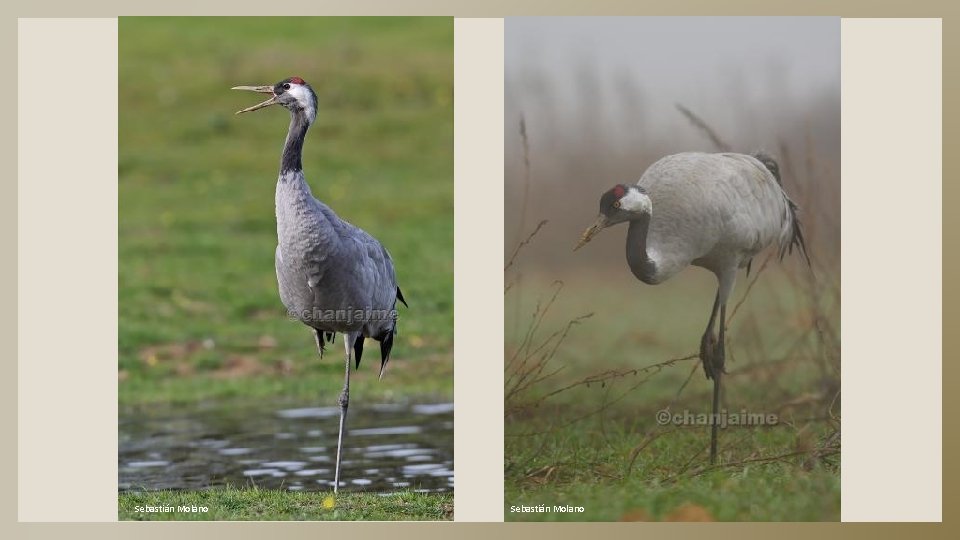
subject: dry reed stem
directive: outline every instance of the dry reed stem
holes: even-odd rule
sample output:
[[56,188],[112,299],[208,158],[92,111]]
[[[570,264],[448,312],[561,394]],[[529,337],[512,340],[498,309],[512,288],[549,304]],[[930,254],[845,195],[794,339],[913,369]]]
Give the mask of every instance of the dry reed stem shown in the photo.
[[677,102],[675,106],[694,126],[698,128],[709,138],[716,149],[722,152],[729,152],[732,147],[725,141],[702,119],[687,108]]
[[504,272],[510,269],[515,263],[518,256],[523,248],[529,244],[533,239],[548,222],[548,220],[541,220],[535,228],[523,241],[519,242],[510,258],[504,268]]

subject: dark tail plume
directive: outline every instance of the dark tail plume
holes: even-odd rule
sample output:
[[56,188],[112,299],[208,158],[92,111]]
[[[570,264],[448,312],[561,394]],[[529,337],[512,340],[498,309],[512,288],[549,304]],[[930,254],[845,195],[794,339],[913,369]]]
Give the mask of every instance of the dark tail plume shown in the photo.
[[[794,248],[796,247],[803,256],[810,268],[812,266],[805,243],[802,230],[802,226],[798,216],[798,207],[793,201],[786,197],[792,230],[790,241],[780,249],[780,260],[788,253],[792,254]],[[762,152],[756,152],[752,156],[762,163],[773,175],[782,189],[782,181],[779,166],[776,160],[771,156]]]
[[360,332],[356,338],[353,345],[355,360],[355,369],[358,369],[361,361],[365,337]]
[[381,365],[379,377],[382,379],[385,368],[389,360],[393,344],[393,340],[395,333],[395,329],[391,329],[380,341],[381,359]]
[[776,160],[771,156],[763,152],[755,152],[752,156],[763,164],[774,176],[777,182],[782,186],[782,183],[779,166]]
[[[792,255],[793,248],[797,247],[798,251],[802,254],[808,265],[811,269],[812,266],[804,240],[801,223],[797,214],[798,207],[793,201],[788,198],[787,200],[792,224],[792,235],[789,244],[789,251]],[[783,250],[781,250],[780,258],[783,259]]]

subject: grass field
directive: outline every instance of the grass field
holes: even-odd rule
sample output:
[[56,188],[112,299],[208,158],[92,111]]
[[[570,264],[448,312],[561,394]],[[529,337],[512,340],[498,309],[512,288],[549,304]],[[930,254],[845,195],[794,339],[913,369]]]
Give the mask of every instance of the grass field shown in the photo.
[[[318,94],[319,114],[307,137],[303,158],[305,174],[315,195],[349,221],[376,236],[391,253],[410,309],[400,308],[399,333],[384,381],[378,381],[379,354],[375,343],[368,342],[368,354],[351,381],[352,398],[366,403],[451,401],[453,392],[453,26],[451,18],[240,17],[236,18],[120,18],[119,235],[119,400],[122,412],[164,403],[188,405],[201,402],[279,398],[333,406],[342,384],[343,350],[339,337],[322,360],[318,358],[311,330],[288,319],[278,296],[274,267],[275,234],[274,190],[289,114],[279,106],[241,117],[233,113],[258,101],[254,95],[229,90],[233,85],[270,84],[292,75],[304,78]],[[214,496],[218,501],[205,519],[442,519],[451,497],[405,495],[384,498],[350,495],[339,498],[336,512],[316,509],[317,495],[255,491],[225,491],[120,497],[121,519],[183,519],[183,514],[132,515],[128,507],[151,497],[188,502]]]
[[[607,521],[839,521],[840,512],[838,344],[831,335],[839,323],[838,297],[825,288],[815,306],[789,274],[772,267],[761,274],[728,327],[727,369],[723,405],[728,411],[777,415],[776,425],[727,427],[720,432],[718,466],[708,465],[709,426],[659,423],[656,414],[664,408],[675,414],[710,413],[712,385],[706,380],[695,356],[715,288],[713,277],[703,270],[690,270],[670,283],[652,287],[637,283],[628,272],[595,275],[587,271],[568,277],[552,305],[547,305],[558,287],[542,276],[529,275],[507,292],[507,363],[505,518],[509,521],[544,520]],[[582,506],[578,512],[511,511],[511,506]],[[811,329],[813,312],[820,312],[824,337]],[[739,303],[753,276],[734,295]],[[570,327],[568,321],[590,314]]]
[[370,400],[449,399],[452,395],[452,23],[450,19],[336,18],[122,18],[120,25],[120,66],[119,391],[121,404],[193,401],[212,398],[303,397],[333,396],[339,390],[342,350],[339,339],[323,362],[317,358],[310,331],[287,318],[277,295],[273,264],[276,241],[273,192],[289,113],[277,107],[237,118],[233,113],[256,100],[248,94],[228,90],[238,84],[270,84],[287,76],[302,75],[317,91],[321,110],[305,144],[304,169],[313,192],[346,219],[372,233],[391,251],[410,310],[401,309],[400,336],[385,381],[376,381],[376,366],[365,364],[355,378],[354,395]]
[[295,493],[227,488],[206,491],[178,492],[124,493],[119,497],[119,520],[289,520],[312,521],[339,520],[365,520],[376,521],[401,519],[415,521],[452,519],[453,494],[398,493],[387,496],[375,494],[346,494],[335,496],[328,493]]

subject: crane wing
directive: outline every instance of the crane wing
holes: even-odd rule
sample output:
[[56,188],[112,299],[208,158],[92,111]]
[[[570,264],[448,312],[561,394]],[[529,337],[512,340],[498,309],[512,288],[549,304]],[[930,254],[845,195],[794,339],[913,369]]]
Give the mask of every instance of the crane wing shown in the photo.
[[658,271],[668,275],[692,263],[711,268],[731,265],[746,266],[754,255],[772,244],[788,245],[794,237],[795,213],[774,172],[757,158],[743,154],[682,153],[664,157],[649,167],[638,183],[648,192],[654,205],[647,240],[647,248],[657,260]]

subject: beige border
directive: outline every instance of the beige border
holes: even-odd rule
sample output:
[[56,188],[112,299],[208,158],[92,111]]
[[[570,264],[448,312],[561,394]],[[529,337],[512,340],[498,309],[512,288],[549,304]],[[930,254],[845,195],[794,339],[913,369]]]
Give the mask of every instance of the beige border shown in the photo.
[[89,19],[82,22],[68,19],[20,19],[19,24],[19,81],[34,81],[29,92],[19,92],[19,141],[18,170],[18,268],[19,274],[18,377],[18,449],[19,453],[18,518],[23,521],[107,521],[116,519],[117,437],[117,121],[117,19]]
[[843,434],[841,512],[843,521],[938,521],[942,519],[941,265],[941,21],[937,19],[891,20],[842,20],[842,252]]
[[806,0],[802,2],[782,0],[729,0],[720,4],[715,0],[640,1],[636,0],[434,0],[355,0],[348,2],[333,0],[287,0],[281,3],[268,4],[239,0],[198,2],[190,0],[168,0],[151,5],[147,3],[126,3],[115,0],[89,0],[82,3],[60,0],[16,5],[19,17],[112,17],[118,15],[264,15],[271,16],[346,15],[425,15],[467,17],[492,17],[560,15],[570,16],[609,15],[808,15],[854,17],[942,17],[948,11],[947,2],[916,0],[912,2],[838,2],[834,0]]
[[455,19],[455,303],[455,519],[459,521],[503,521],[503,375],[502,366],[503,320],[503,283],[502,260],[503,214],[503,19]]
[[[427,524],[397,525],[378,525],[350,524],[341,526],[325,524],[252,525],[242,524],[183,524],[163,526],[141,526],[137,524],[108,524],[78,528],[69,526],[23,524],[15,528],[19,537],[30,538],[90,535],[95,538],[128,537],[132,534],[146,538],[168,537],[176,529],[175,534],[206,537],[222,535],[234,538],[262,538],[263,534],[281,527],[285,538],[315,537],[319,534],[350,535],[350,539],[394,537],[401,534],[419,538],[447,538],[451,531],[447,526]],[[530,0],[475,2],[439,2],[435,0],[415,3],[419,8],[410,8],[409,14],[457,14],[461,15],[550,14],[570,13],[573,4],[577,13],[612,14],[719,14],[720,9],[714,1],[658,3],[651,4],[627,1],[598,0],[590,3],[551,2],[547,3]],[[788,525],[729,525],[708,528],[693,524],[689,525],[640,525],[643,533],[666,534],[680,538],[702,537],[705,532],[720,538],[742,538],[751,533],[756,537],[775,535],[786,538],[808,538],[812,534],[829,537],[849,536],[858,532],[879,538],[921,533],[937,537],[955,536],[946,525]],[[732,0],[723,4],[724,14],[838,14],[849,16],[944,16],[953,22],[955,7],[938,7],[939,3],[921,0],[880,5],[870,2],[837,3],[820,1],[802,3],[786,2],[776,5],[768,1]],[[519,537],[533,534],[560,537],[580,538],[585,534],[602,534],[606,537],[635,537],[639,532],[636,525],[620,524],[563,525],[557,526],[531,524],[485,525],[454,525],[460,538],[485,538],[493,534]],[[213,13],[214,9],[196,4],[175,0],[157,7],[124,5],[99,1],[81,4],[60,2],[64,6],[57,8],[54,3],[17,5],[24,15],[50,15],[56,13],[67,15],[112,14],[121,10],[125,13],[199,13],[203,10]],[[954,149],[957,145],[956,95],[960,95],[956,73],[957,36],[947,33],[944,50],[945,146]],[[225,3],[216,11],[221,13],[245,9],[250,13],[284,12],[296,14],[329,12],[329,4],[297,0],[281,5]],[[15,363],[9,361],[4,364],[8,372],[5,377],[9,407],[4,408],[10,425],[14,422]],[[43,405],[47,407],[63,407],[64,396],[56,396],[44,386],[24,386],[24,391],[48,395]],[[375,12],[377,1],[367,0],[339,5],[355,14]],[[957,226],[955,213],[948,212],[945,217],[945,238],[951,246],[956,245]],[[16,157],[13,152],[16,142],[11,134],[0,147],[0,152],[6,152],[4,163],[12,173]],[[9,208],[1,215],[13,217],[16,184],[4,181],[5,197],[0,198]],[[955,422],[946,424],[944,453],[949,456],[956,455]],[[13,329],[17,324],[11,315],[1,327],[8,333],[4,342],[12,350],[17,341]],[[89,206],[89,200],[85,197],[76,200],[76,206],[87,210],[79,219],[86,220],[104,208]],[[947,302],[943,313],[947,324],[956,327],[958,321],[956,303]],[[4,274],[7,291],[8,305],[12,304],[14,280],[11,260],[6,266],[10,271]],[[951,392],[944,395],[944,406],[949,412],[958,409],[956,394]],[[955,482],[946,484],[944,494],[948,505],[957,501]],[[956,332],[947,332],[944,343],[948,352],[957,350]],[[948,275],[956,272],[958,260],[948,254],[943,263]],[[83,399],[97,398],[97,392],[110,393],[95,385],[84,389]],[[956,202],[956,189],[948,182],[943,193],[948,204]],[[50,492],[73,487],[62,478],[46,486]],[[916,461],[910,454],[884,466],[910,466]],[[85,66],[101,62],[116,62],[113,55],[83,60]],[[3,509],[12,516],[17,500],[8,495]],[[944,164],[948,178],[957,174],[956,159]],[[47,70],[44,80],[64,81],[61,72]],[[950,361],[943,366],[947,380],[954,376],[957,368]],[[943,285],[948,296],[956,299],[956,285],[949,281]],[[949,460],[944,464],[946,475],[956,478],[956,466]],[[12,45],[16,25],[9,23],[4,34]],[[73,177],[78,182],[95,177],[79,169]],[[45,337],[62,342],[57,334],[59,330],[51,325]],[[904,362],[898,368],[908,381],[910,376],[909,363]],[[3,456],[9,468],[17,466],[12,452]],[[394,11],[396,3],[379,0],[380,6]],[[910,431],[897,429],[893,436],[910,438]],[[15,229],[11,226],[3,229],[12,244]],[[96,499],[95,490],[82,490],[83,497]],[[852,135],[858,128],[844,124],[844,134]],[[38,419],[29,411],[23,413],[29,422],[38,423]],[[486,432],[484,426],[469,426],[482,437]],[[458,464],[461,469],[468,458],[458,452]],[[503,255],[499,245],[490,254],[498,259]],[[10,84],[3,91],[12,100],[13,90]],[[878,335],[885,335],[896,329],[881,328]],[[46,426],[50,430],[62,428],[61,422]],[[63,36],[48,36],[49,40],[59,43]],[[103,441],[103,448],[115,448],[111,441]],[[457,284],[466,283],[464,276],[457,275]],[[897,305],[880,306],[895,312]],[[88,440],[98,434],[87,429]],[[906,195],[891,195],[890,202]],[[81,349],[74,356],[88,356]],[[13,47],[7,47],[9,57],[13,56]],[[31,321],[23,320],[19,325],[29,325]],[[46,370],[60,367],[47,364]],[[922,312],[913,316],[920,318],[926,317]],[[20,300],[28,297],[21,291]],[[47,510],[57,510],[51,504]],[[850,264],[845,256],[844,265]]]

